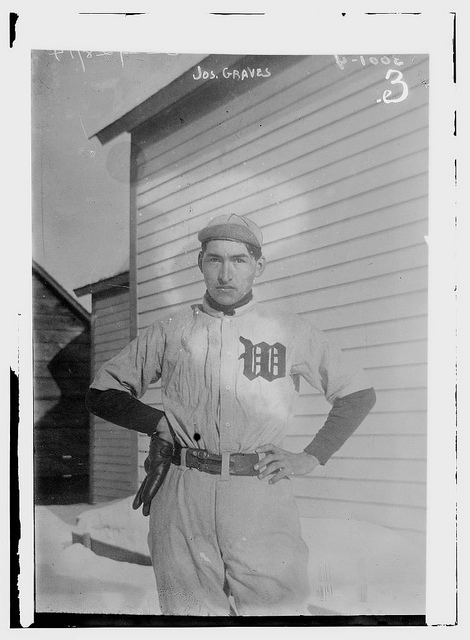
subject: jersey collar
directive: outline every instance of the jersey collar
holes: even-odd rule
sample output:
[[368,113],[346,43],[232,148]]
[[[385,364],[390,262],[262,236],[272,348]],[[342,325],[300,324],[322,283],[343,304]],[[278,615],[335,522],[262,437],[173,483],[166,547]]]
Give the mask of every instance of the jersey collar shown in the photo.
[[[228,318],[240,316],[252,311],[257,305],[257,303],[254,298],[246,304],[240,307],[233,310],[233,315],[227,316]],[[203,311],[209,315],[215,317],[224,318],[224,312],[212,308],[207,300],[206,296],[202,297],[202,302],[201,306]]]

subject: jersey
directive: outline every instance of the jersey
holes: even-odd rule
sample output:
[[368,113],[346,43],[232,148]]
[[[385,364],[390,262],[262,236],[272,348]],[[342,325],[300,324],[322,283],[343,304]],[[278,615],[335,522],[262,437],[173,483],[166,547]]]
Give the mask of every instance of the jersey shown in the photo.
[[365,373],[346,359],[340,349],[329,340],[326,334],[298,315],[274,312],[266,305],[252,301],[236,310],[229,316],[212,308],[204,297],[201,303],[157,321],[145,329],[131,344],[99,370],[91,386],[99,390],[116,389],[126,391],[140,399],[151,384],[161,381],[163,410],[181,446],[204,448],[215,453],[249,453],[268,443],[280,446],[287,433],[293,417],[302,377],[332,404],[334,400],[371,386]]

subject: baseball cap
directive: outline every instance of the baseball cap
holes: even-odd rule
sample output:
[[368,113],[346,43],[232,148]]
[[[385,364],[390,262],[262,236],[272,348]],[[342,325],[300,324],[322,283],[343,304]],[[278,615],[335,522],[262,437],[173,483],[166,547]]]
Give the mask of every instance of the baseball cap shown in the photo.
[[198,239],[201,243],[210,240],[231,240],[250,244],[259,248],[261,248],[263,240],[261,229],[253,222],[243,217],[233,214],[225,214],[217,217],[210,221],[198,234]]

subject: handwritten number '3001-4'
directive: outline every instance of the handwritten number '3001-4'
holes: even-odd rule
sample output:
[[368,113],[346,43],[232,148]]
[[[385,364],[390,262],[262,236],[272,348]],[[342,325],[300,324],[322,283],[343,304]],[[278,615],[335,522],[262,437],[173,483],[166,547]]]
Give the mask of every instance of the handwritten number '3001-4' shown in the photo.
[[[393,92],[389,90],[385,90],[383,94],[383,103],[397,103],[402,101],[406,99],[408,95],[408,85],[402,80],[403,74],[399,71],[395,69],[388,69],[387,73],[385,78],[391,82],[391,84],[402,84],[402,94],[396,98],[390,98]],[[396,77],[390,80],[392,74],[396,74]]]

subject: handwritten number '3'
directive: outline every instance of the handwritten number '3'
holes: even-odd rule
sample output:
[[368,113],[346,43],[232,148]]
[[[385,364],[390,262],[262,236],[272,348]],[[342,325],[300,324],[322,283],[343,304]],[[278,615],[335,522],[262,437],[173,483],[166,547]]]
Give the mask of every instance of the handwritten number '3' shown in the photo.
[[383,94],[383,103],[397,103],[402,101],[406,99],[408,95],[408,85],[402,79],[403,75],[400,71],[393,69],[388,69],[386,76],[386,80],[389,80],[392,74],[396,74],[396,77],[389,81],[393,84],[401,84],[403,88],[402,94],[396,98],[388,99],[392,95],[392,91],[386,89]]

